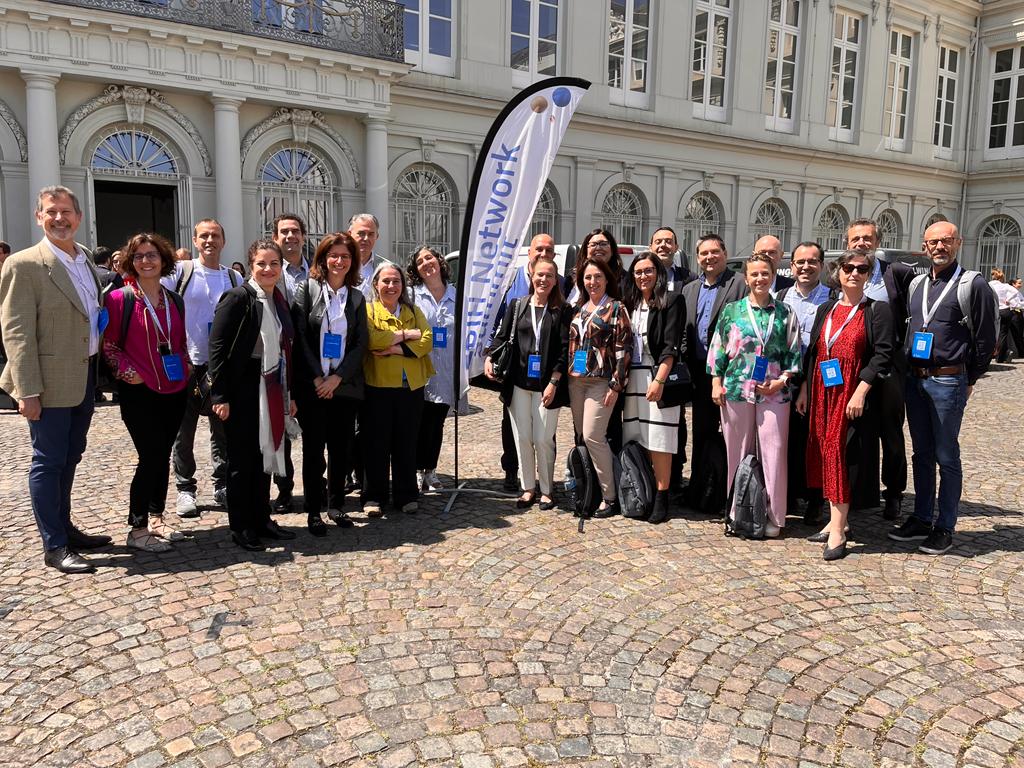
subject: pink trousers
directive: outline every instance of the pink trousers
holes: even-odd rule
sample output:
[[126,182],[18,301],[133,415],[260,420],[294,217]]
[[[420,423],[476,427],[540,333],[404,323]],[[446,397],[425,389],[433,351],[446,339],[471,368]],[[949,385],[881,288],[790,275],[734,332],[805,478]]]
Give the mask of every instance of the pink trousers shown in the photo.
[[722,427],[727,450],[728,474],[730,491],[738,467],[744,456],[755,452],[755,436],[759,446],[758,455],[762,465],[766,489],[770,502],[769,519],[778,527],[784,527],[787,509],[787,453],[790,407],[790,403],[759,403],[755,405],[744,401],[727,400],[722,411]]

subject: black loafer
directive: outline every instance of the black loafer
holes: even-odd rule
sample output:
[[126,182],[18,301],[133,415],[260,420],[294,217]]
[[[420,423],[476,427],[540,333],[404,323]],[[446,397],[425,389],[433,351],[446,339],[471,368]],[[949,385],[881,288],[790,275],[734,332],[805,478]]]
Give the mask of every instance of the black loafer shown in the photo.
[[307,522],[307,528],[310,534],[316,537],[323,537],[327,535],[327,526],[319,514],[309,514]]
[[619,514],[620,508],[618,501],[616,500],[603,509],[598,508],[593,512],[592,517],[597,518],[608,518]]
[[556,503],[553,499],[549,501],[541,501],[539,505],[539,509],[544,511],[548,511],[553,509],[556,507]]
[[87,534],[73,526],[67,526],[67,535],[68,547],[73,550],[86,549],[95,549],[107,546],[112,543],[112,538],[108,536]]
[[288,513],[292,511],[293,498],[291,493],[281,492],[273,503],[272,508],[274,513],[280,514],[284,513]]
[[532,507],[536,501],[536,495],[532,495],[529,499],[518,498],[515,503],[515,507],[518,509],[526,509]]
[[248,551],[259,552],[265,551],[266,547],[257,535],[251,531],[247,530],[239,532],[232,531],[232,540],[240,547]]
[[92,573],[96,570],[94,566],[68,547],[64,547],[46,551],[44,555],[44,563],[48,566],[66,574]]
[[275,521],[269,519],[261,534],[267,537],[278,540],[291,540],[297,538],[294,532],[284,529]]

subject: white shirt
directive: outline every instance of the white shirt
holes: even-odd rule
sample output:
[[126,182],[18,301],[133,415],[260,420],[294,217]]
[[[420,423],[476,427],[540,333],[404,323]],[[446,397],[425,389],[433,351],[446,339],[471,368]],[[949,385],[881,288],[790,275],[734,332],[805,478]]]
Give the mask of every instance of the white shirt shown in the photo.
[[[209,355],[209,332],[216,306],[222,294],[232,287],[228,268],[222,265],[216,270],[204,266],[199,259],[194,259],[192,276],[184,292],[183,298],[185,307],[187,345],[189,356],[194,365],[204,365],[208,363]],[[183,268],[178,263],[173,274],[162,279],[162,284],[173,291]]]
[[[320,330],[321,369],[324,376],[328,375],[332,367],[336,368],[343,360],[348,328],[345,312],[348,296],[348,289],[344,284],[336,294],[325,282],[321,288],[327,304]],[[341,355],[336,358],[326,358],[322,356],[324,345],[324,337],[329,332],[341,336]]]
[[391,262],[373,251],[370,258],[366,264],[360,264],[360,274],[363,281],[357,286],[366,299],[368,304],[373,299],[372,292],[372,277],[377,267],[385,263],[390,264]]
[[1024,306],[1024,302],[1021,302],[1021,294],[1014,288],[1008,284],[997,280],[992,280],[988,283],[998,298],[1000,310],[1018,308]]
[[67,253],[54,244],[49,238],[43,238],[45,242],[67,271],[75,287],[83,309],[88,317],[89,327],[89,352],[90,356],[98,354],[100,336],[97,323],[101,307],[97,280],[84,252],[76,246],[76,252],[73,256]]
[[881,260],[876,258],[873,270],[868,280],[865,285],[864,292],[865,296],[876,301],[889,302],[888,290],[885,285],[881,267]]

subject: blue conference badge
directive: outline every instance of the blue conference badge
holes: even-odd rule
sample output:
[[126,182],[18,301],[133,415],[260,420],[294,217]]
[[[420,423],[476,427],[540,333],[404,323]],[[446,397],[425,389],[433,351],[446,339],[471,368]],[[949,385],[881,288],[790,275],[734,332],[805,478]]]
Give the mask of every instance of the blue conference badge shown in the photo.
[[323,346],[322,357],[326,359],[337,359],[341,358],[342,347],[341,346],[341,334],[326,332],[323,338]]
[[538,354],[530,354],[528,357],[527,374],[529,379],[539,379],[541,375],[541,356]]
[[107,307],[101,307],[99,310],[96,321],[98,333],[102,335],[109,323],[109,313]]
[[573,360],[573,373],[581,376],[586,374],[587,368],[587,354],[585,350],[577,350],[574,355]]
[[165,374],[169,382],[178,382],[184,380],[184,368],[181,355],[177,354],[162,354],[161,358]]
[[447,328],[443,326],[440,326],[431,328],[432,336],[432,346],[436,349],[446,349],[447,345]]
[[768,364],[768,359],[758,354],[755,358],[754,366],[751,374],[751,378],[754,382],[762,384],[765,382],[767,376]]
[[932,354],[933,334],[929,332],[915,332],[912,338],[911,357],[918,360],[930,360]]
[[837,386],[843,384],[843,378],[838,359],[829,359],[819,363],[823,384],[827,388]]

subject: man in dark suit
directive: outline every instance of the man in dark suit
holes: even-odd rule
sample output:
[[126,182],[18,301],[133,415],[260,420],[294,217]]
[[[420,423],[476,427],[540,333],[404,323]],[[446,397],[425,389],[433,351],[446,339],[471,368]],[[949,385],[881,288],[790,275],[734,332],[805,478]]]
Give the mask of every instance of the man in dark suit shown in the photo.
[[101,286],[104,294],[111,292],[109,291],[120,289],[124,284],[123,277],[111,269],[111,260],[113,252],[110,248],[103,246],[99,246],[93,250],[92,256],[94,265],[99,276]]
[[779,291],[793,286],[795,281],[792,277],[778,275],[777,271],[780,265],[783,254],[783,247],[779,239],[769,234],[756,240],[753,250],[753,255],[765,255],[771,259],[775,277],[770,292],[773,297],[777,295]]
[[[686,323],[687,361],[693,384],[692,418],[693,424],[693,444],[690,482],[687,491],[686,501],[690,507],[698,506],[705,493],[709,478],[705,461],[711,441],[719,441],[724,454],[724,440],[719,430],[721,421],[720,409],[711,399],[711,378],[707,371],[707,359],[708,347],[721,310],[726,304],[741,299],[748,291],[743,277],[725,268],[728,254],[721,236],[712,233],[701,236],[696,245],[697,261],[702,275],[682,288],[682,294],[686,304]],[[725,495],[725,477],[714,490],[719,499]]]

